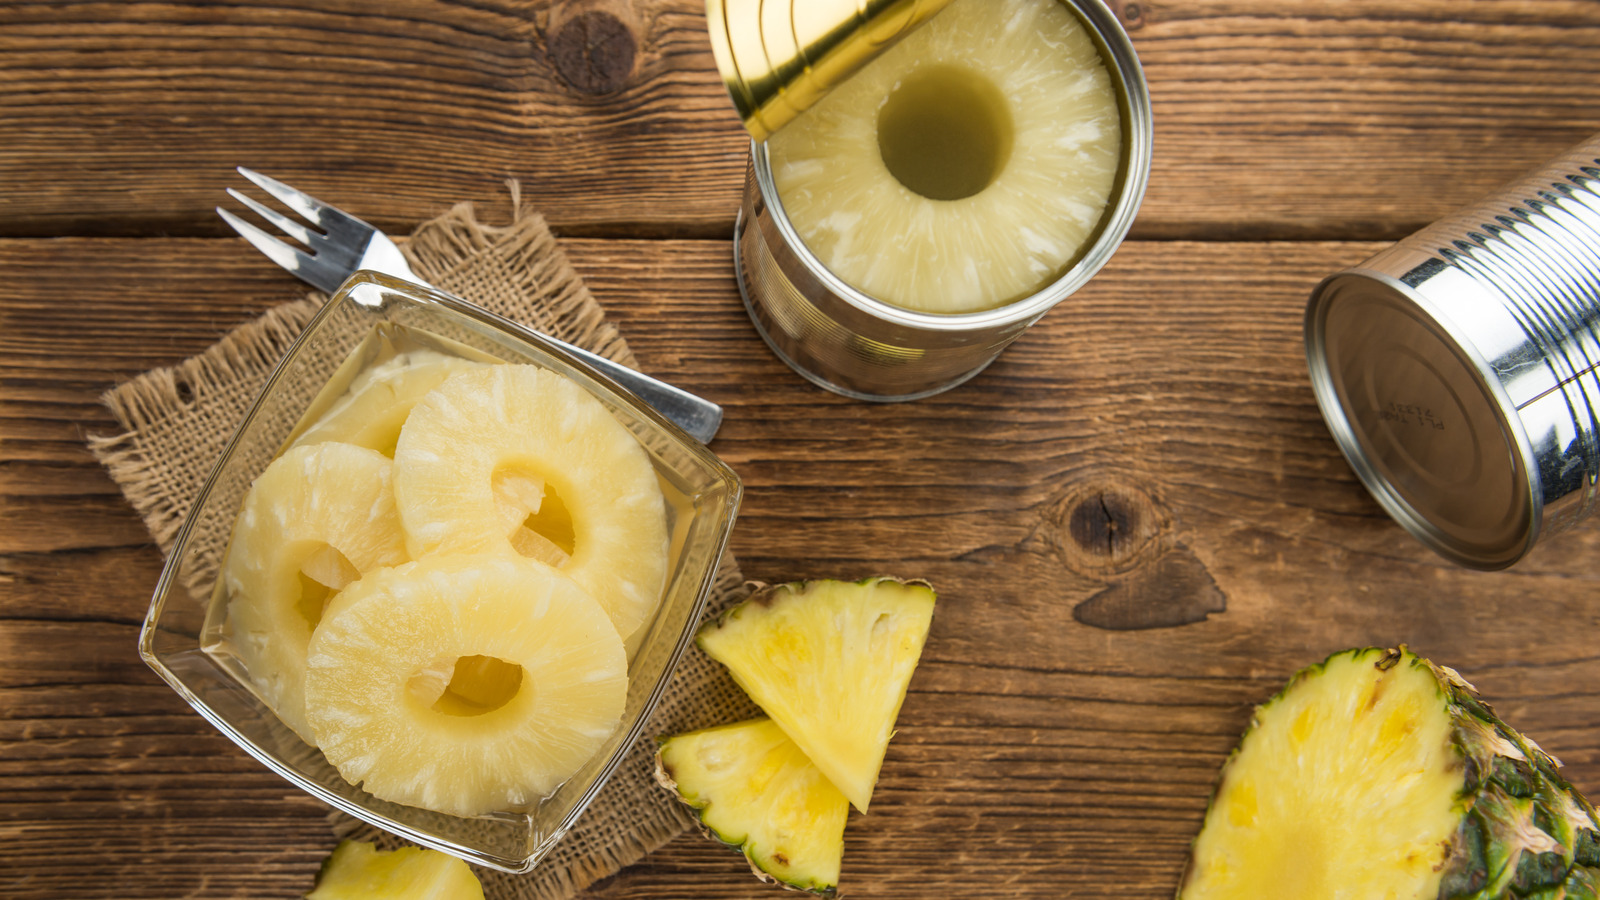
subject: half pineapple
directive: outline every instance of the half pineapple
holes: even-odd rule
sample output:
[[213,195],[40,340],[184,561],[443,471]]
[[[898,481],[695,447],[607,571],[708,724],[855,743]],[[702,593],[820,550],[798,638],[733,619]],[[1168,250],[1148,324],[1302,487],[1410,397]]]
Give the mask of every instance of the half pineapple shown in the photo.
[[800,748],[857,809],[866,812],[901,705],[928,634],[936,597],[928,584],[875,577],[858,582],[818,581],[782,585],[761,591],[701,629],[697,638],[703,651],[726,666],[738,684]]
[[703,829],[712,837],[742,851],[755,874],[764,881],[832,897],[839,877],[849,802],[771,719],[761,718],[664,738],[656,756],[656,779],[697,812]]
[[1560,776],[1556,761],[1499,719],[1461,676],[1402,649],[1347,650],[1297,674],[1282,692],[1260,708],[1221,776],[1178,896],[1183,900],[1468,900],[1596,898],[1600,874],[1600,825],[1594,808]]

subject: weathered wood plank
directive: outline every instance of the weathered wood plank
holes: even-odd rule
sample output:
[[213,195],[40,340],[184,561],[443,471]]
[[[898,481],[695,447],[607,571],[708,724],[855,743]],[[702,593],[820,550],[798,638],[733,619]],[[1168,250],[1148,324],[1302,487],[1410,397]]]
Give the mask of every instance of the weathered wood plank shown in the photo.
[[[915,404],[864,405],[815,390],[773,359],[747,322],[733,286],[727,241],[565,241],[569,254],[649,369],[725,405],[728,419],[714,446],[745,478],[748,492],[732,547],[750,578],[889,573],[930,577],[943,599],[870,815],[851,820],[844,883],[857,896],[915,896],[939,888],[982,897],[1170,897],[1216,771],[1250,714],[1295,669],[1347,645],[1405,642],[1463,671],[1507,717],[1563,759],[1579,787],[1600,793],[1600,663],[1590,641],[1600,596],[1600,529],[1591,526],[1552,541],[1511,572],[1474,574],[1444,564],[1403,534],[1362,491],[1325,432],[1305,380],[1298,325],[1306,292],[1323,272],[1365,258],[1376,244],[1130,242],[1099,276],[966,387]],[[113,425],[94,399],[118,379],[189,355],[297,288],[227,240],[193,239],[0,240],[0,482],[0,835],[0,883],[9,897],[300,896],[332,840],[321,812],[214,732],[138,662],[133,642],[160,559],[79,440]],[[691,834],[591,892],[609,898],[768,897],[737,856]],[[1150,607],[1210,590],[1226,604],[1183,626],[1124,631],[1126,608],[1091,626],[1074,610],[1111,587]],[[1142,517],[1144,544],[1111,545],[1072,521],[1088,498]],[[1179,572],[1177,594],[1148,583],[1158,572]]]
[[[743,178],[746,142],[713,67],[700,0],[637,0],[637,57],[620,90],[594,95],[570,87],[548,58],[549,0],[398,0],[387,4],[160,0],[139,4],[34,2],[0,6],[0,234],[223,234],[213,210],[240,163],[278,176],[388,228],[401,230],[465,198],[503,209],[505,178],[518,178],[527,197],[565,234],[721,236],[730,230]],[[1191,0],[1142,4],[1133,35],[1150,81],[1157,126],[1151,188],[1133,233],[1140,237],[1230,239],[1277,238],[1371,239],[1403,236],[1600,128],[1600,6],[1573,0],[1425,0],[1399,5],[1376,0]]]

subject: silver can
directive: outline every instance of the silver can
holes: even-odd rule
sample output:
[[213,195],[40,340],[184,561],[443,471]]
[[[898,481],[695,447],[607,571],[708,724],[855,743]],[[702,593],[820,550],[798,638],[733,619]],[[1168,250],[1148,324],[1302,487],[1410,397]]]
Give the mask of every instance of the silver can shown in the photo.
[[1348,270],[1327,277],[1312,293],[1304,326],[1312,385],[1329,429],[1358,476],[1391,516],[1432,549],[1463,566],[1500,569],[1521,560],[1542,536],[1556,534],[1587,517],[1595,505],[1600,466],[1600,148],[1599,134],[1547,165]]
[[765,142],[753,141],[742,207],[735,229],[735,260],[738,283],[752,322],[776,355],[802,376],[822,387],[856,399],[890,401],[919,399],[955,387],[977,374],[1048,310],[1081,287],[1110,259],[1131,225],[1145,192],[1152,149],[1152,120],[1148,88],[1134,48],[1117,19],[1101,0],[1060,0],[1080,17],[1099,47],[1117,94],[1122,126],[1121,159],[1107,209],[1086,250],[1068,271],[1034,294],[996,309],[953,315],[916,312],[882,302],[850,286],[827,269],[805,245],[786,215],[777,191]]

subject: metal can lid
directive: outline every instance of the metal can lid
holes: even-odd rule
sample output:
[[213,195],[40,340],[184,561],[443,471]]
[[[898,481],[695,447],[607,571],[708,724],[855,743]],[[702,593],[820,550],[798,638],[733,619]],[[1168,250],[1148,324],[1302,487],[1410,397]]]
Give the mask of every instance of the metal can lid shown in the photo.
[[946,6],[952,0],[707,0],[708,29],[715,62],[745,127],[756,141],[762,141],[825,96],[830,90]]
[[1504,568],[1524,556],[1537,537],[1541,503],[1537,468],[1516,407],[1480,352],[1443,312],[1403,281],[1376,271],[1351,270],[1330,276],[1314,290],[1306,315],[1306,348],[1313,387],[1323,415],[1340,448],[1361,480],[1386,511],[1414,536],[1450,560],[1478,569]]

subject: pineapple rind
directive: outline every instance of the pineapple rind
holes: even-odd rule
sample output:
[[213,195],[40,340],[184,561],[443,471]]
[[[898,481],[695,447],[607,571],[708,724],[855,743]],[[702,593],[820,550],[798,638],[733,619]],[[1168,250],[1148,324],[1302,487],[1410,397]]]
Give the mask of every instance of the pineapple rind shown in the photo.
[[875,577],[851,583],[827,580],[792,583],[764,588],[699,630],[696,641],[708,655],[725,665],[737,684],[765,711],[859,810],[866,813],[897,717],[930,629],[936,596],[928,582]]
[[658,782],[697,812],[697,823],[705,834],[744,855],[754,874],[766,882],[825,897],[835,896],[843,852],[843,833],[848,815],[848,801],[770,719],[760,718],[659,739],[655,773]]
[[[1449,717],[1449,739],[1459,779],[1454,798],[1459,820],[1443,849],[1436,885],[1403,900],[1501,900],[1531,898],[1593,900],[1600,880],[1600,815],[1559,773],[1559,763],[1528,739],[1502,722],[1458,673],[1416,656],[1403,646],[1397,649],[1365,648],[1341,652],[1295,674],[1281,692],[1258,708],[1249,728],[1225,764],[1202,831],[1195,841],[1190,863],[1177,895],[1180,899],[1217,896],[1196,891],[1197,874],[1204,866],[1205,840],[1231,780],[1242,775],[1234,770],[1247,743],[1262,730],[1263,717],[1308,682],[1324,675],[1336,662],[1353,661],[1368,664],[1379,674],[1401,664],[1423,672],[1438,686],[1441,712]],[[1352,896],[1366,896],[1357,885]]]

